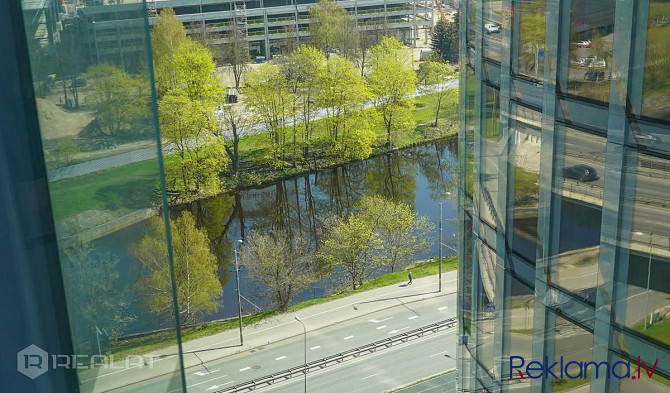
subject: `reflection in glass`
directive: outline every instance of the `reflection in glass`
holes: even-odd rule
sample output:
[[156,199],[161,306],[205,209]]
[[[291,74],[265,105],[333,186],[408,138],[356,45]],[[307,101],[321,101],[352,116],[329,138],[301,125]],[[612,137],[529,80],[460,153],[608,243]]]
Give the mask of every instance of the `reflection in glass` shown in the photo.
[[569,59],[565,59],[568,63],[568,93],[603,102],[607,102],[609,98],[609,79],[621,77],[612,73],[612,52],[615,0],[586,0],[571,2],[570,26]]
[[544,56],[545,48],[546,0],[536,0],[534,1],[524,1],[520,2],[516,14],[519,18],[518,41],[518,66],[516,70],[517,73],[537,80],[542,79],[543,74]]
[[567,128],[563,150],[563,164],[562,172],[557,174],[555,180],[556,192],[561,192],[561,202],[558,247],[558,255],[554,256],[558,272],[553,282],[568,291],[572,292],[588,303],[595,304],[596,287],[600,281],[597,270],[599,253],[602,209],[602,195],[604,182],[605,148],[605,138]]
[[554,339],[554,362],[558,361],[560,363],[561,356],[563,356],[565,365],[565,372],[573,376],[579,376],[578,378],[572,379],[564,376],[563,379],[552,379],[552,392],[569,391],[575,388],[589,383],[591,368],[581,369],[578,363],[569,364],[569,362],[581,362],[581,365],[591,361],[592,357],[593,334],[574,324],[562,317],[556,316],[555,320]]
[[668,73],[670,45],[668,37],[670,33],[670,2],[662,0],[649,0],[649,15],[647,25],[647,35],[645,59],[642,104],[642,115],[667,120],[670,116],[670,77]]
[[490,86],[485,86],[486,93],[485,112],[482,118],[484,135],[480,138],[481,144],[481,174],[480,172],[481,184],[482,200],[485,205],[480,210],[481,218],[488,222],[491,226],[496,227],[500,217],[497,206],[498,184],[499,186],[498,171],[499,143],[500,137],[500,107],[499,90]]
[[501,61],[502,32],[503,27],[502,23],[503,1],[487,1],[482,4],[483,24],[483,32],[484,36],[483,47],[483,55],[487,58],[499,62]]

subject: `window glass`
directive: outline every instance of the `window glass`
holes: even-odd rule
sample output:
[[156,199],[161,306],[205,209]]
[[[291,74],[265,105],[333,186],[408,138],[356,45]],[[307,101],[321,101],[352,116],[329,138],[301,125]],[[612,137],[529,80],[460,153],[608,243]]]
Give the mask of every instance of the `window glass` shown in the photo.
[[670,41],[667,36],[670,32],[670,2],[663,0],[649,0],[649,15],[647,25],[647,35],[645,59],[642,104],[642,115],[667,120],[670,116],[670,76],[668,70],[669,61],[667,55],[670,50]]
[[[564,375],[563,378],[551,378],[552,384],[552,392],[572,391],[579,386],[587,385],[590,381],[591,370],[592,366],[586,368],[580,367],[579,362],[582,365],[592,360],[593,334],[575,324],[560,316],[555,316],[555,327],[553,332],[554,340],[554,362],[560,362],[563,356],[564,372],[578,378],[572,379]],[[571,364],[568,362],[576,362]]]
[[518,15],[518,65],[515,71],[519,74],[538,80],[542,79],[543,75],[544,55],[545,50],[546,0],[535,0],[531,1],[519,1],[515,15]]
[[482,365],[484,365],[489,374],[495,375],[496,373],[494,358],[494,346],[496,305],[495,292],[495,272],[496,256],[495,251],[479,240],[478,245],[479,276],[477,280],[478,305],[475,316],[476,322],[475,326],[478,340],[477,345],[477,356]]
[[503,27],[502,20],[502,1],[487,1],[482,3],[483,27],[482,25],[484,38],[483,43],[483,55],[487,58],[499,62],[501,61],[502,31]]
[[569,59],[565,59],[568,63],[568,93],[603,102],[607,102],[609,98],[610,79],[618,77],[612,74],[612,45],[613,39],[615,0],[585,0],[571,2],[570,16]]
[[551,279],[553,283],[574,294],[588,303],[595,304],[596,288],[599,282],[598,262],[600,239],[605,157],[605,138],[571,129],[566,129],[563,146],[557,146],[562,152],[563,165],[555,171],[554,186],[556,191],[561,193],[555,197],[560,198],[560,212],[554,212],[559,216],[554,220],[552,236],[557,242],[557,254],[553,256],[557,275]]
[[485,86],[484,90],[486,94],[486,98],[484,107],[485,111],[482,117],[482,130],[484,134],[480,137],[481,145],[480,178],[481,182],[480,187],[482,194],[482,202],[484,205],[480,210],[480,217],[486,221],[491,226],[496,227],[497,223],[501,216],[498,212],[498,187],[499,183],[498,174],[498,167],[500,131],[500,105],[499,90],[490,86]]
[[[535,304],[533,289],[527,286],[523,283],[508,275],[507,277],[508,283],[505,305],[506,311],[504,323],[505,339],[509,343],[504,347],[508,349],[509,353],[504,356],[501,363],[501,375],[503,381],[510,379],[509,386],[515,391],[530,392],[530,379],[522,380],[515,375],[510,376],[509,372],[510,368],[509,362],[511,356],[521,356],[528,362],[532,357],[533,333],[533,316]],[[513,365],[519,364],[517,360]]]

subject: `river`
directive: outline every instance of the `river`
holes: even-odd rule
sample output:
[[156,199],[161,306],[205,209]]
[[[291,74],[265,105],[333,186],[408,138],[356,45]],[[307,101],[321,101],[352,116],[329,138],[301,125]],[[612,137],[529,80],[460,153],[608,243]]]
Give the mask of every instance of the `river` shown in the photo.
[[[214,320],[237,316],[237,307],[234,274],[233,245],[236,240],[244,238],[255,231],[289,230],[307,235],[311,240],[317,240],[322,221],[329,216],[346,213],[365,195],[380,195],[410,205],[419,214],[427,217],[437,226],[439,219],[439,203],[443,201],[443,234],[446,244],[456,247],[456,199],[458,182],[457,137],[453,137],[408,149],[372,157],[364,161],[355,162],[284,180],[269,185],[222,194],[170,209],[173,217],[188,209],[194,216],[198,227],[206,229],[211,241],[212,251],[218,258],[220,279],[224,289],[219,301],[221,305],[218,311],[207,316],[204,320]],[[112,251],[120,258],[120,284],[126,288],[127,304],[134,305],[139,304],[133,297],[132,282],[137,273],[137,265],[130,251],[148,230],[146,223],[140,223],[95,241],[95,250]],[[265,309],[268,303],[262,295],[261,289],[242,266],[240,273],[242,301],[245,314]],[[298,295],[293,302],[325,295],[341,284],[336,275],[320,280]],[[161,324],[149,313],[138,309],[127,311],[137,317],[128,328],[128,333],[145,331],[170,326]],[[420,254],[419,259],[438,255],[438,241],[431,248]],[[373,275],[384,273],[386,269],[377,269]],[[438,234],[436,229],[431,235],[437,240]],[[453,254],[446,247],[444,255]],[[119,256],[119,249],[126,253]]]

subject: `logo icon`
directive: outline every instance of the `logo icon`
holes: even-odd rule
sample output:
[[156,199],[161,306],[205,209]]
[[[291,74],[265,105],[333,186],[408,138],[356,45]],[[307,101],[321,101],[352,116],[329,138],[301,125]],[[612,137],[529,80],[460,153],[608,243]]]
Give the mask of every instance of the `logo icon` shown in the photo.
[[36,345],[32,344],[17,353],[17,370],[31,379],[35,379],[47,371],[49,367],[48,360],[48,353]]

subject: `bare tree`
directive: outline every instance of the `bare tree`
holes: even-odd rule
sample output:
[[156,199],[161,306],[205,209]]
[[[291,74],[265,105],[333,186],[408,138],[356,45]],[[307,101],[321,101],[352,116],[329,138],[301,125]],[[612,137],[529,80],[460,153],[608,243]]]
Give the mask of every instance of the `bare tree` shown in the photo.
[[250,119],[245,112],[245,108],[240,104],[226,104],[221,105],[219,124],[219,128],[216,135],[224,139],[224,146],[227,154],[231,160],[233,177],[237,178],[239,174],[239,146],[240,138],[246,134],[247,127],[250,123]]
[[231,28],[230,33],[227,37],[227,42],[224,47],[223,52],[223,61],[230,64],[235,82],[235,88],[239,89],[241,79],[248,67],[250,58],[249,51],[249,44],[246,36],[242,30],[238,29],[236,25],[232,25]]

